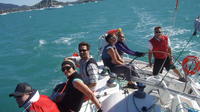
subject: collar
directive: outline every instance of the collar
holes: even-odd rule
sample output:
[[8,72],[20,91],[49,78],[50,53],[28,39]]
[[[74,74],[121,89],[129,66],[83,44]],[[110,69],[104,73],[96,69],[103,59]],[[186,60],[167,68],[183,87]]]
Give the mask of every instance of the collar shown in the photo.
[[159,41],[161,41],[162,40],[160,36],[158,37],[154,36],[155,39]]
[[39,91],[37,90],[33,95],[23,106],[25,109],[25,110],[29,108],[31,105],[33,103],[38,101],[40,97]]

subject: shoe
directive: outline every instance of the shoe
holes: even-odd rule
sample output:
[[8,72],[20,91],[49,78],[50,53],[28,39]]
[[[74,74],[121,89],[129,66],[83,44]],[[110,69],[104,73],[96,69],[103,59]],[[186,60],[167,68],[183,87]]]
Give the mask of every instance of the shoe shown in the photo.
[[187,80],[183,77],[178,79],[178,80],[182,82],[187,82]]
[[107,86],[110,87],[116,87],[117,85],[117,84],[113,78],[110,78],[107,82]]
[[134,89],[138,89],[138,86],[134,84],[129,84],[129,83],[123,88],[129,88]]

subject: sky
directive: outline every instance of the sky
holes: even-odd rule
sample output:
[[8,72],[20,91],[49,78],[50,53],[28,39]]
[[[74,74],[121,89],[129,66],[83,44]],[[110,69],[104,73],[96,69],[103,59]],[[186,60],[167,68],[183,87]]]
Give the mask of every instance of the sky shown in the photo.
[[[23,5],[29,5],[30,6],[35,4],[41,1],[42,0],[0,0],[0,3],[6,3],[20,5],[20,6]],[[77,1],[75,0],[58,0],[56,1],[61,1],[65,2],[70,1]]]

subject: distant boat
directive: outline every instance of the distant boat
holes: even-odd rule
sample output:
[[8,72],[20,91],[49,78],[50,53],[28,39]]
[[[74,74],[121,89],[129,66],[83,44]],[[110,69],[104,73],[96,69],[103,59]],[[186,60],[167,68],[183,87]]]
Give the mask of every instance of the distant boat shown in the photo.
[[1,13],[0,15],[7,15],[9,13],[4,12],[6,13]]
[[50,8],[63,8],[63,6],[61,5],[54,5],[50,6]]

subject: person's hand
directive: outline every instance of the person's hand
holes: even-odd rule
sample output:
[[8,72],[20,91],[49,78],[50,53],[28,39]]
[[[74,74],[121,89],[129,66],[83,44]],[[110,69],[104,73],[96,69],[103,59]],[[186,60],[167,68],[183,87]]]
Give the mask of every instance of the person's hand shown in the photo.
[[145,54],[146,53],[140,52],[135,52],[135,55],[138,57],[143,57]]
[[98,112],[103,112],[103,110],[101,108],[96,111]]

